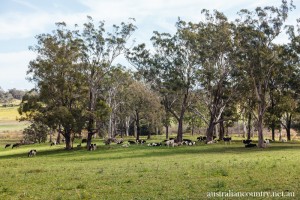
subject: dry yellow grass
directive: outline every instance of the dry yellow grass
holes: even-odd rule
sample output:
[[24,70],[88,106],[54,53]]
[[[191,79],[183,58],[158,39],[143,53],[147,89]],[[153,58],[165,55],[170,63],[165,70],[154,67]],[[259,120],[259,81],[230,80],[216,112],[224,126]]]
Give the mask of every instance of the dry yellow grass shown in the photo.
[[20,117],[20,116],[17,110],[19,108],[16,106],[12,107],[0,107],[0,137],[1,139],[6,138],[20,138],[22,135],[22,130],[26,127],[28,126],[28,122],[20,122],[16,120]]
[[17,107],[1,107],[0,110],[0,122],[3,121],[16,121],[19,116],[20,118],[20,116],[17,110],[19,108]]

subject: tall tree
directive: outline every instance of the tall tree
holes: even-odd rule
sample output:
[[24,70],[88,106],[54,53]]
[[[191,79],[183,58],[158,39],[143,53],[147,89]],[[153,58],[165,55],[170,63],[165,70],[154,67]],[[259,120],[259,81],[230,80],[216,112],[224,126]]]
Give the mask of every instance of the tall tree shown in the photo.
[[257,103],[257,110],[258,138],[258,147],[264,147],[263,130],[263,121],[264,115],[269,104],[268,100],[269,82],[273,74],[274,66],[279,62],[278,54],[274,40],[280,33],[289,11],[294,6],[288,4],[287,1],[282,1],[281,8],[270,6],[264,8],[258,7],[252,12],[245,10],[241,10],[240,13],[241,19],[237,20],[237,29],[236,34],[237,48],[243,61],[240,69],[244,72],[245,76],[252,86],[252,89],[255,93],[255,99]]
[[83,42],[82,50],[82,54],[81,61],[84,66],[85,70],[85,77],[87,81],[88,85],[89,92],[89,96],[87,100],[88,114],[89,112],[87,130],[88,130],[87,147],[91,144],[92,135],[96,133],[95,128],[96,127],[95,120],[96,115],[95,114],[96,110],[95,110],[97,99],[104,96],[103,92],[105,87],[104,84],[105,79],[113,67],[113,63],[117,57],[121,55],[126,49],[126,44],[132,34],[136,28],[132,23],[126,23],[122,22],[119,26],[113,24],[112,32],[106,32],[104,26],[104,22],[100,21],[97,27],[94,23],[92,18],[88,16],[88,22],[84,24],[84,29],[81,35],[81,38]]
[[129,94],[127,99],[126,99],[128,107],[131,111],[134,117],[137,132],[136,133],[136,138],[138,141],[141,134],[141,120],[151,120],[150,116],[153,115],[157,117],[157,115],[156,115],[161,108],[160,106],[160,102],[158,96],[145,85],[141,82],[135,81],[128,88],[128,92]]
[[[183,28],[184,34],[191,45],[187,47],[194,49],[192,50],[196,53],[199,64],[197,65],[198,69],[197,74],[197,88],[198,100],[205,103],[210,116],[205,120],[208,126],[206,134],[207,134],[207,141],[211,141],[213,137],[213,134],[216,124],[221,123],[225,118],[221,119],[223,111],[230,102],[237,94],[236,88],[238,83],[237,78],[238,77],[235,71],[235,57],[233,56],[234,48],[234,44],[232,34],[234,30],[234,25],[228,21],[226,17],[223,13],[216,11],[212,14],[207,10],[202,11],[205,17],[205,20],[195,24],[194,23],[190,23]],[[205,115],[197,110],[195,113],[202,117]]]
[[192,48],[188,48],[191,46],[191,41],[187,40],[184,35],[185,33],[182,29],[182,21],[179,20],[177,24],[177,32],[173,35],[166,33],[160,33],[156,31],[151,39],[154,47],[154,52],[152,55],[149,50],[145,50],[145,45],[140,45],[134,48],[134,51],[128,54],[128,57],[131,63],[142,73],[146,80],[150,82],[154,89],[160,93],[162,97],[162,102],[165,107],[167,113],[171,113],[178,123],[177,140],[182,142],[184,116],[190,103],[190,93],[195,81],[195,75],[198,63]]
[[72,149],[72,137],[75,132],[80,132],[84,125],[83,113],[84,107],[81,100],[85,98],[86,90],[83,77],[83,69],[80,63],[81,54],[80,50],[81,46],[81,40],[79,40],[77,36],[78,32],[68,30],[65,23],[57,23],[57,29],[51,34],[42,34],[37,36],[37,45],[30,48],[38,55],[36,59],[30,61],[29,66],[28,74],[31,75],[30,80],[35,83],[39,94],[38,101],[44,106],[37,107],[46,120],[43,122],[51,126],[60,127],[62,133],[66,140],[66,149]]

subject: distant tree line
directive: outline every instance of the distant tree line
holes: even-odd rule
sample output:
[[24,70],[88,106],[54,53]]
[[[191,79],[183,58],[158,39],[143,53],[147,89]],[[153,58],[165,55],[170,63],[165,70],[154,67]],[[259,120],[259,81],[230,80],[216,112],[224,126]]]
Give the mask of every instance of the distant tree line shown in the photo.
[[[178,20],[176,24],[177,30],[175,34],[154,32],[151,41],[153,45],[147,49],[146,44],[131,45],[129,41],[136,28],[133,21],[114,26],[107,32],[102,21],[95,23],[90,16],[80,29],[77,24],[74,29],[69,29],[65,23],[57,23],[57,29],[52,32],[36,36],[37,44],[29,48],[39,55],[29,63],[30,80],[36,84],[36,88],[23,97],[19,110],[23,120],[29,120],[35,123],[46,125],[50,131],[56,131],[66,138],[66,149],[71,149],[74,136],[87,129],[88,135],[88,147],[91,142],[92,136],[96,133],[112,138],[118,134],[129,135],[131,131],[138,140],[142,132],[149,134],[162,132],[164,126],[167,139],[171,121],[178,123],[177,139],[181,142],[183,135],[183,124],[188,124],[191,131],[196,127],[206,127],[207,142],[211,141],[215,135],[222,139],[226,133],[226,129],[239,120],[243,123],[245,135],[249,140],[254,127],[258,131],[259,147],[263,147],[264,136],[262,128],[267,127],[272,130],[272,139],[275,139],[275,130],[286,129],[288,141],[291,139],[290,130],[292,126],[296,127],[299,121],[299,62],[300,20],[297,27],[285,25],[288,13],[295,8],[292,3],[283,0],[280,7],[269,6],[264,8],[258,7],[253,11],[244,9],[239,12],[236,20],[230,22],[222,12],[202,10],[203,20],[197,23]],[[124,56],[135,69],[131,71],[119,64],[113,64],[120,55]],[[289,43],[279,44],[274,42],[284,30],[289,36]]]
[[7,92],[5,91],[0,87],[0,102],[3,106],[7,106],[12,105],[12,103],[14,99],[21,100],[22,100],[23,97],[27,91],[25,90],[19,90],[15,88],[11,89],[10,88]]

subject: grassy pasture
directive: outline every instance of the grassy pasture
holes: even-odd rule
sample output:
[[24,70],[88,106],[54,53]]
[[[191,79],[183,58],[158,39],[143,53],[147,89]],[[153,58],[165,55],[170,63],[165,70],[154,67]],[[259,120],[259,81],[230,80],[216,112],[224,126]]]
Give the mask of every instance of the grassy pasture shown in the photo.
[[[0,199],[209,199],[206,192],[226,192],[230,190],[237,192],[295,192],[296,198],[285,197],[279,199],[299,199],[300,178],[299,174],[300,170],[299,160],[300,144],[276,143],[272,144],[266,149],[245,149],[239,140],[230,145],[221,144],[209,145],[199,143],[195,146],[183,146],[172,148],[164,147],[151,147],[139,145],[133,145],[128,148],[124,148],[118,145],[104,146],[102,140],[96,140],[98,147],[96,151],[88,152],[83,147],[68,151],[63,150],[63,145],[52,147],[47,144],[38,144],[22,146],[17,149],[3,149],[4,144],[10,141],[1,141],[0,160]],[[37,157],[27,158],[27,152],[31,149],[37,149],[38,153]],[[253,199],[245,196],[245,198],[231,198],[233,199]],[[262,197],[254,199],[266,199]]]
[[19,114],[17,110],[18,107],[16,106],[12,107],[0,107],[0,139],[15,138],[20,138],[20,137],[22,134],[22,130],[28,126],[28,122],[21,122],[17,121],[17,119],[19,116]]

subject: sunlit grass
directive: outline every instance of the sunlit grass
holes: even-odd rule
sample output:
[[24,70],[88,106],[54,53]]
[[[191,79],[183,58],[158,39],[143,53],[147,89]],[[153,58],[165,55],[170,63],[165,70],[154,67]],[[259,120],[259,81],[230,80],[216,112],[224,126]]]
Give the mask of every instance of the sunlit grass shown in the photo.
[[[152,147],[137,145],[133,145],[128,148],[124,148],[118,145],[104,146],[102,141],[97,140],[98,150],[89,152],[82,148],[75,148],[70,151],[63,150],[63,145],[49,147],[49,143],[23,146],[17,149],[0,149],[0,174],[1,178],[0,189],[0,199],[206,199],[208,192],[229,191],[283,191],[298,192],[300,184],[299,179],[299,158],[300,144],[273,143],[268,149],[245,149],[239,141],[228,146],[221,143],[214,145],[207,145],[200,143],[195,146],[183,146],[175,148],[161,147]],[[36,157],[28,158],[26,153],[31,149],[37,149],[38,153]]]

